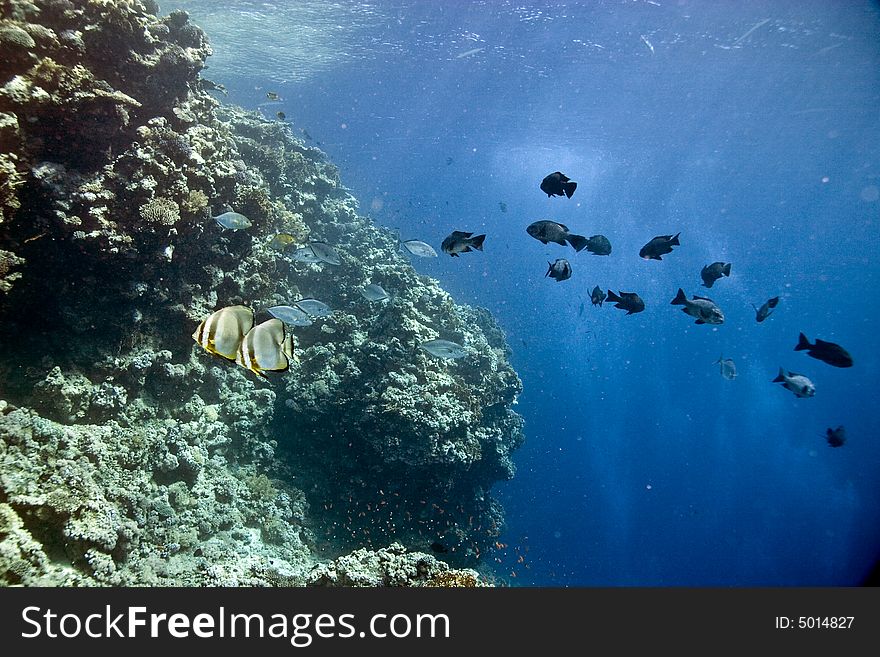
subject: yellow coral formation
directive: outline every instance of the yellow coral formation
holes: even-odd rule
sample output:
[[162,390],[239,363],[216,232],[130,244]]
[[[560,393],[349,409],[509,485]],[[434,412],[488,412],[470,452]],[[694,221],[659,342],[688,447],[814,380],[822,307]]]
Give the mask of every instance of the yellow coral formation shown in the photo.
[[431,587],[468,588],[486,586],[479,579],[478,575],[474,571],[468,570],[450,570],[435,574],[425,582],[424,587]]
[[166,226],[173,225],[180,220],[179,207],[175,201],[162,197],[156,197],[156,198],[141,206],[139,211],[141,218],[152,224],[158,224]]

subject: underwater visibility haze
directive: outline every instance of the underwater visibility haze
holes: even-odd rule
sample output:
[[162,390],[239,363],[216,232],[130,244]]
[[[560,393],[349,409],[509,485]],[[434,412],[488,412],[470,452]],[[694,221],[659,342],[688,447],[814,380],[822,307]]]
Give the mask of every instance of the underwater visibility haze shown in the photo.
[[[113,21],[98,4],[37,0],[38,11],[4,9],[1,47],[13,54],[1,70],[0,130],[8,147],[0,229],[2,342],[0,437],[5,441],[0,508],[13,561],[7,583],[468,584],[478,580],[513,586],[851,586],[866,582],[880,552],[880,426],[875,409],[880,281],[880,4],[868,2],[602,0],[597,2],[269,2],[193,0],[124,3]],[[73,113],[33,92],[75,74],[49,68],[46,57],[65,67],[82,58],[95,73],[93,102]],[[143,50],[111,71],[96,63],[97,35],[121,49],[113,29],[150,33]],[[87,156],[73,137],[45,125],[101,124],[103,113],[119,118]],[[65,474],[60,460],[122,463],[125,475]],[[89,502],[71,502],[76,486],[89,490]],[[103,27],[75,38],[87,19]],[[84,263],[80,283],[69,263]]]

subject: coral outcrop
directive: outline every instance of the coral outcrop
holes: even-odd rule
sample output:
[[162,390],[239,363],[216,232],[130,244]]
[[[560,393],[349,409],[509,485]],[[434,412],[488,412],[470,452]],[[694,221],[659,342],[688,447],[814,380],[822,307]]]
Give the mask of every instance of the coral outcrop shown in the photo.
[[[511,407],[521,388],[503,334],[486,311],[457,304],[434,280],[420,275],[398,251],[396,237],[357,214],[357,205],[322,152],[301,142],[288,125],[218,104],[199,75],[210,50],[206,37],[181,11],[159,18],[155,3],[141,0],[5,0],[0,6],[0,347],[0,583],[29,585],[263,585],[274,584],[467,585],[477,577],[417,551],[435,547],[445,562],[480,568],[503,526],[502,510],[489,494],[493,482],[513,476],[512,453],[522,442],[522,420]],[[316,297],[331,306],[333,314],[293,330],[296,359],[290,370],[264,380],[202,349],[189,337],[199,321],[221,306],[246,303],[264,320],[266,307]],[[291,257],[292,249],[308,240],[325,241],[339,252],[340,265],[303,263]],[[436,336],[465,344],[469,356],[455,361],[436,359],[417,347]],[[253,225],[245,230],[227,231],[210,218],[228,209],[247,215]],[[359,294],[366,283],[379,283],[393,299],[373,304]],[[282,231],[297,240],[286,252],[271,242]]]

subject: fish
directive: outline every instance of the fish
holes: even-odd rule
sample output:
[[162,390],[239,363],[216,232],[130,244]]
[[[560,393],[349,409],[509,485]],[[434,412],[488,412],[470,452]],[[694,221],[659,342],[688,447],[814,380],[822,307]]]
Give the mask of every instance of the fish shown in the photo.
[[715,262],[711,264],[703,267],[700,274],[703,281],[703,285],[708,288],[712,287],[715,281],[724,276],[730,277],[731,263]]
[[483,251],[483,243],[486,236],[485,234],[474,236],[472,232],[454,231],[441,242],[441,250],[453,257],[459,257],[459,253],[464,253],[469,252],[473,249]]
[[695,318],[695,324],[708,324],[719,325],[724,322],[724,316],[722,311],[712,300],[705,297],[695,296],[689,301],[681,288],[679,288],[676,297],[671,301],[671,305],[683,305],[682,311]]
[[662,260],[661,256],[672,252],[672,246],[680,246],[679,237],[680,233],[673,235],[655,236],[639,250],[639,256],[644,259],[648,260],[652,259],[657,260]]
[[325,317],[331,315],[333,311],[327,304],[316,299],[310,298],[306,298],[298,301],[293,304],[310,315],[317,317]]
[[286,233],[278,233],[272,238],[268,244],[269,247],[276,250],[283,250],[297,240],[293,235]]
[[373,302],[381,301],[390,298],[387,292],[382,287],[377,284],[367,284],[361,291],[361,295],[367,300]]
[[270,91],[266,93],[266,95],[267,99],[273,101],[278,101],[281,97],[275,92]]
[[571,277],[572,269],[570,263],[565,259],[558,259],[552,263],[548,263],[549,267],[545,277],[550,277],[554,279],[558,282],[569,279]]
[[437,257],[437,252],[428,244],[419,240],[408,240],[400,242],[400,247],[404,248],[411,254],[422,257]]
[[593,289],[591,293],[591,301],[594,306],[598,305],[600,308],[607,297],[606,294],[597,284]]
[[280,305],[267,308],[267,312],[276,318],[287,324],[295,326],[310,326],[312,321],[304,310],[296,306],[284,305]]
[[437,553],[446,553],[450,550],[441,543],[436,541],[430,544],[431,550]]
[[265,377],[264,371],[283,371],[289,368],[289,359],[293,357],[292,336],[286,333],[283,322],[279,319],[274,318],[265,321],[249,330],[242,342],[236,358],[236,363],[260,376]]
[[830,447],[834,447],[834,448],[842,446],[846,441],[845,428],[841,425],[834,429],[830,428],[827,428],[826,433],[826,439]]
[[327,243],[318,241],[314,242],[310,241],[309,245],[315,256],[321,261],[333,265],[341,265],[341,260],[336,250]]
[[548,197],[565,195],[566,197],[571,198],[577,187],[577,183],[572,181],[563,173],[557,171],[544,177],[540,185],[540,189],[548,195]]
[[499,201],[499,208],[502,213],[506,213],[507,211],[507,205],[504,201]]
[[641,312],[645,309],[645,304],[638,294],[633,292],[620,292],[616,294],[609,289],[606,297],[609,302],[616,302],[615,308],[626,310],[626,315],[629,315]]
[[250,228],[252,225],[251,221],[245,216],[239,213],[229,211],[231,212],[225,212],[213,218],[219,225],[226,229],[235,230]]
[[312,248],[308,245],[304,245],[304,246],[297,248],[292,255],[293,260],[304,263],[315,264],[323,261],[314,253]]
[[610,255],[612,249],[611,244],[607,237],[600,235],[594,235],[589,238],[586,247],[588,251],[595,255]]
[[239,305],[223,307],[213,313],[199,324],[192,336],[199,345],[211,354],[218,355],[231,360],[235,360],[243,338],[250,331],[254,324],[254,315],[252,309]]
[[588,242],[587,238],[579,235],[572,234],[567,226],[559,223],[547,220],[541,220],[530,224],[526,229],[527,233],[544,244],[551,242],[565,246],[568,242],[578,253],[587,246]]
[[782,383],[783,387],[794,393],[796,397],[800,398],[813,397],[815,394],[815,386],[810,379],[803,375],[792,372],[786,373],[780,366],[778,376],[772,381]]
[[807,350],[808,355],[836,367],[844,368],[853,366],[853,360],[851,356],[844,348],[837,344],[816,339],[814,344],[811,344],[804,334],[800,332],[798,342],[794,349],[796,351]]
[[282,121],[286,119],[286,115],[283,111],[279,111],[276,113],[276,117],[280,120],[282,120]]
[[722,354],[714,364],[720,364],[719,370],[722,377],[728,380],[734,380],[737,375],[736,367],[734,361],[729,358],[725,359]]
[[448,166],[452,164],[453,164],[454,161],[452,157],[447,157],[446,160],[446,165]]
[[756,312],[756,320],[758,323],[763,322],[766,318],[772,314],[772,310],[778,305],[779,299],[778,296],[767,300],[759,309],[752,304],[752,306]]
[[419,347],[433,356],[446,359],[457,359],[466,356],[468,352],[462,345],[451,341],[440,339],[426,341],[421,343]]

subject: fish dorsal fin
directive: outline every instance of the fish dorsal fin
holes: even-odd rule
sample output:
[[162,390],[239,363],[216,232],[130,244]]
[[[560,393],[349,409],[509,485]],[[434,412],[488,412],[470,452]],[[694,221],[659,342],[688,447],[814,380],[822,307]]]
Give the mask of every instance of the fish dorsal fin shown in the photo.
[[453,231],[451,235],[456,238],[467,238],[474,234],[471,232],[457,231]]
[[707,301],[714,304],[714,300],[713,302],[710,298],[694,295],[693,298],[695,300],[700,300]]
[[557,222],[553,222],[551,223],[555,223],[560,227],[566,231],[569,231],[569,228],[565,225]]

